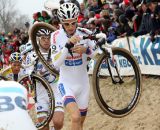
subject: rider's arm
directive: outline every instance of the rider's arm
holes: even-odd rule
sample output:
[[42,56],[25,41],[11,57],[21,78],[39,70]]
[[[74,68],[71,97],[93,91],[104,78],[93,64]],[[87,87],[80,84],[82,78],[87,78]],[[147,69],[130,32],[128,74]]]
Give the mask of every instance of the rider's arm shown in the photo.
[[[55,67],[60,67],[63,63],[65,59],[66,59],[69,52],[68,45],[67,44],[69,43],[66,43],[66,46],[61,49],[59,49],[61,48],[57,49],[57,53],[54,54],[56,55],[53,55],[52,61]],[[86,48],[86,52],[85,53],[88,57],[93,58],[97,52],[93,49],[95,49],[95,42],[90,40],[91,41],[88,41]],[[57,46],[56,46],[57,48],[59,47]]]
[[0,76],[4,76],[5,78],[8,74],[12,73],[11,66],[10,66],[6,68],[5,68],[0,71]]
[[65,47],[61,48],[63,49],[57,51],[53,56],[52,54],[52,62],[55,67],[58,68],[62,65],[68,54],[68,49]]
[[68,49],[65,47],[61,48],[59,44],[57,42],[57,34],[60,32],[58,30],[54,32],[51,34],[51,45],[54,46],[55,46],[54,54],[52,54],[51,58],[52,56],[52,64],[57,68],[58,68],[62,65],[68,54]]
[[26,63],[25,68],[26,72],[25,70],[26,74],[30,74],[31,74],[31,73],[34,69],[34,63],[35,59],[32,53],[28,54],[27,53],[26,60],[25,64]]

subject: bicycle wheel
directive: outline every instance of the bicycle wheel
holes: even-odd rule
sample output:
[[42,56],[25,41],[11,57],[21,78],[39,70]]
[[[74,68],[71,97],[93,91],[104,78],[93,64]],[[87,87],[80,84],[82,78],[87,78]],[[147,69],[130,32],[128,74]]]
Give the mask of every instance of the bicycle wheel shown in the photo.
[[113,117],[123,117],[127,115],[134,109],[138,102],[140,97],[141,91],[141,74],[140,69],[136,60],[128,51],[122,48],[112,48],[112,55],[110,59],[105,53],[104,55],[104,53],[99,56],[96,62],[95,68],[94,69],[92,82],[93,84],[93,89],[96,100],[101,109],[107,114]]
[[56,76],[60,75],[59,74],[59,71],[51,65],[49,64],[48,63],[45,59],[40,51],[39,46],[37,42],[37,32],[41,29],[47,29],[53,32],[56,31],[56,28],[53,26],[49,24],[43,22],[39,22],[39,23],[34,24],[31,29],[30,35],[33,47],[38,57],[42,63],[46,68],[47,69],[53,74]]
[[[46,126],[50,122],[52,118],[54,113],[55,105],[54,95],[52,90],[48,82],[42,77],[36,74],[32,74],[31,77],[31,81],[28,75],[26,75],[19,80],[18,82],[27,88],[28,94],[28,102],[29,102],[28,106],[28,110],[30,115],[32,119],[35,124],[35,126],[39,129],[41,129]],[[42,102],[46,104],[47,103],[48,110],[46,111],[45,109],[45,118],[43,120],[39,121],[38,119],[40,114],[42,115],[42,112],[38,112],[37,109],[40,109],[37,107],[39,103],[41,103]],[[44,115],[44,112],[43,113]]]

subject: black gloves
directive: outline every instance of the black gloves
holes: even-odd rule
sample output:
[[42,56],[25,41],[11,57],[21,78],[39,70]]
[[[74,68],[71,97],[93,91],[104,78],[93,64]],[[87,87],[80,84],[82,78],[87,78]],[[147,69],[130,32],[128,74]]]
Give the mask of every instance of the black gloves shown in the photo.
[[66,42],[65,46],[69,51],[73,46],[74,48],[74,44],[72,43],[67,43]]

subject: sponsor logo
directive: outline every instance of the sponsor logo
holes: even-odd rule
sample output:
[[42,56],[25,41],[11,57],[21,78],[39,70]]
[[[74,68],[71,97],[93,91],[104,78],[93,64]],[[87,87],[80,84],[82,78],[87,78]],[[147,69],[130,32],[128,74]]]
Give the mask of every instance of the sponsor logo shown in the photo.
[[58,87],[61,94],[63,97],[66,93],[64,87],[62,83],[60,83]]
[[82,59],[77,59],[79,60],[65,60],[65,65],[68,66],[77,66],[82,65],[83,61],[82,63]]
[[77,66],[82,65],[83,61],[82,63],[82,55],[80,54],[81,55],[77,55],[72,57],[70,56],[66,58],[65,63],[66,66]]
[[59,31],[56,31],[53,35],[53,42],[55,45],[56,41],[56,37],[59,33]]

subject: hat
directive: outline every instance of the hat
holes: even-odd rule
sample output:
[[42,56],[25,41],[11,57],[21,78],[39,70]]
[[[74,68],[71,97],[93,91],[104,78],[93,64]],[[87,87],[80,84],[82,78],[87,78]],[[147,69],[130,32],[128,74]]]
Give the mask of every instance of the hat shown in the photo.
[[130,1],[128,0],[123,0],[123,1],[125,5],[129,5],[130,3]]

